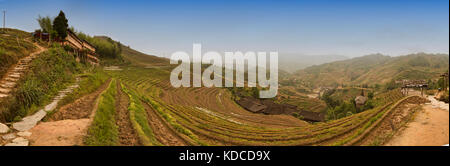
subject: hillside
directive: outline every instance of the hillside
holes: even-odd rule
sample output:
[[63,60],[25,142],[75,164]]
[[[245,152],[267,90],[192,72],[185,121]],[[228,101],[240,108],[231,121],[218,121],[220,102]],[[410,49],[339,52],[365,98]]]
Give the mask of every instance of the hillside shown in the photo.
[[125,60],[127,60],[133,64],[146,67],[150,66],[167,66],[169,63],[169,59],[164,58],[151,55],[148,55],[135,50],[129,47],[122,45],[122,55]]
[[[424,100],[417,96],[403,97],[400,92],[395,90],[375,98],[377,103],[373,108],[366,111],[349,115],[340,119],[316,123],[306,123],[303,115],[269,115],[249,112],[236,103],[231,92],[224,88],[175,88],[170,85],[170,69],[165,66],[170,66],[167,59],[147,55],[122,45],[118,48],[117,42],[104,38],[98,40],[93,42],[101,51],[102,65],[118,65],[119,70],[102,70],[89,65],[76,62],[74,55],[57,44],[50,47],[30,63],[30,68],[19,82],[17,88],[5,102],[0,121],[10,123],[11,132],[0,136],[16,135],[20,131],[29,131],[33,135],[23,138],[25,145],[127,145],[131,146],[144,145],[148,146],[171,145],[278,145],[376,145],[383,144],[393,132],[388,126],[400,127]],[[432,72],[441,68],[434,54],[424,56],[410,56],[406,59],[381,56],[371,56],[325,64],[329,73],[345,73],[354,68],[362,71],[356,79],[373,79],[370,74],[382,66],[410,65],[412,69]],[[284,85],[280,90],[280,100],[274,101],[294,105],[302,109],[321,112],[325,107],[325,103],[317,99],[304,96],[305,90],[301,87],[294,88]],[[309,72],[323,70],[319,65],[304,70]],[[2,140],[0,145],[15,144],[11,140]],[[340,67],[348,65],[347,70],[341,70],[333,64]],[[290,77],[288,73],[282,72],[283,77]],[[391,124],[392,119],[402,119]],[[436,66],[429,70],[424,66]],[[428,63],[423,63],[423,58]]]
[[304,69],[311,66],[343,60],[347,60],[348,58],[344,56],[336,55],[304,55],[284,53],[280,53],[279,56],[279,68],[288,72],[292,73],[299,70]]
[[368,85],[383,84],[387,83],[393,80],[408,79],[434,79],[438,78],[440,74],[448,70],[449,66],[449,56],[444,54],[431,54],[419,53],[404,56],[392,57],[379,54],[371,55],[340,61],[309,67],[303,70],[297,71],[290,79],[310,87],[327,86],[335,86],[343,84],[348,85],[357,85],[366,84]]
[[0,31],[0,78],[4,77],[3,76],[11,66],[11,65],[16,64],[19,60],[32,52],[36,49],[33,45],[30,39],[31,35],[30,33],[24,31],[13,29],[6,29],[6,33],[3,34],[2,35]]
[[90,38],[89,41],[94,41],[94,46],[96,42],[97,43],[111,43],[118,46],[118,50],[120,50],[120,55],[121,56],[110,59],[105,60],[110,62],[108,63],[103,62],[106,65],[131,65],[143,67],[156,66],[165,66],[169,65],[169,59],[164,58],[155,56],[153,55],[148,55],[133,49],[129,46],[125,46],[125,45],[119,42],[114,40],[107,36],[96,36],[92,37],[87,37],[85,38]]

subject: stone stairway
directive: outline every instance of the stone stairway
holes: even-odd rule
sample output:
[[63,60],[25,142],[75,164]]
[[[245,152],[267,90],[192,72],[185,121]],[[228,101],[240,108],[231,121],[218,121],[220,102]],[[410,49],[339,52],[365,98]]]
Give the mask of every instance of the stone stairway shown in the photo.
[[52,102],[32,115],[22,118],[22,120],[11,124],[10,127],[4,124],[0,123],[0,146],[29,146],[28,138],[33,134],[28,131],[37,125],[49,112],[53,111],[57,108],[59,101],[63,99],[66,95],[72,93],[74,89],[79,87],[80,78],[77,76],[76,81],[73,85],[69,86],[65,89],[59,91],[58,95],[53,98]]
[[28,69],[29,65],[34,58],[35,58],[41,53],[46,50],[46,49],[42,47],[35,43],[34,44],[38,49],[39,50],[35,52],[26,57],[23,58],[19,60],[19,62],[15,65],[5,74],[4,78],[0,80],[0,99],[4,98],[9,96],[11,91],[16,87],[17,83],[21,76],[25,74],[25,73]]

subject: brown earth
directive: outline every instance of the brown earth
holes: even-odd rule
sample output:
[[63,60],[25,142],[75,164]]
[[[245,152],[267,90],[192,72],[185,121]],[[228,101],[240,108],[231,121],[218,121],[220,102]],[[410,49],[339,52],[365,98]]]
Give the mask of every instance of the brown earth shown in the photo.
[[382,145],[391,139],[393,134],[397,133],[400,129],[404,127],[406,123],[412,119],[412,117],[416,111],[420,110],[421,105],[428,101],[427,99],[416,96],[409,98],[405,100],[396,107],[392,109],[389,113],[386,114],[386,117],[382,118],[380,122],[374,126],[375,128],[366,135],[365,139],[354,145],[367,145],[371,146],[376,145]]
[[83,138],[87,131],[89,124],[89,119],[81,119],[77,120],[64,120],[52,122],[43,122],[31,129],[30,131],[32,134],[29,139],[30,145],[35,146],[74,146],[83,145]]
[[166,124],[159,115],[157,115],[155,111],[146,103],[142,102],[147,112],[148,117],[150,126],[152,128],[157,140],[164,145],[171,146],[185,146],[187,145],[185,141]]
[[414,118],[411,122],[407,124],[405,128],[396,133],[393,138],[384,145],[389,146],[441,146],[449,143],[449,112],[438,108],[434,108],[430,105],[424,105],[422,109],[415,114]]
[[102,92],[107,88],[111,80],[111,79],[100,86],[96,91],[81,98],[70,104],[64,106],[49,119],[49,122],[41,122],[29,131],[33,133],[29,139],[31,146],[70,146],[83,145],[83,139],[87,133],[88,128],[93,119],[96,110],[98,106],[98,101],[97,99]]
[[96,100],[99,96],[108,86],[111,80],[110,78],[108,81],[107,81],[103,84],[94,92],[90,94],[84,96],[78,99],[74,102],[61,107],[61,108],[52,115],[49,119],[49,121],[54,121],[70,119],[78,119],[89,118],[92,113],[93,107],[95,106]]
[[119,82],[118,80],[117,82],[116,109],[117,109],[116,120],[116,125],[118,126],[119,136],[119,141],[120,145],[127,146],[135,146],[140,145],[139,140],[137,134],[134,130],[132,124],[130,120],[130,117],[128,109],[129,101],[129,97],[123,92]]

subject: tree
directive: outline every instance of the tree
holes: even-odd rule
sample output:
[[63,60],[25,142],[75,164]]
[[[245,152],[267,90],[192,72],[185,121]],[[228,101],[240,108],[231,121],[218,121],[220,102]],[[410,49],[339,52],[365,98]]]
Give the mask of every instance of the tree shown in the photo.
[[373,99],[374,95],[374,91],[373,93],[372,91],[368,93],[368,97],[370,100]]
[[53,28],[56,32],[59,38],[63,40],[64,39],[67,37],[68,21],[65,16],[64,12],[62,11],[60,11],[59,15],[55,18],[53,24]]
[[43,17],[39,15],[37,20],[42,30],[42,32],[46,33],[50,33],[53,29],[52,20],[49,16]]

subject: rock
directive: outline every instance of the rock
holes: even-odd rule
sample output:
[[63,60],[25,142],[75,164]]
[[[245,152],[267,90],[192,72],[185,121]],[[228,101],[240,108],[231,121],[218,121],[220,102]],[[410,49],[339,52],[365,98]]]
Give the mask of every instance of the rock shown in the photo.
[[14,143],[18,143],[26,141],[29,141],[27,139],[20,137],[16,138],[11,141]]
[[46,112],[43,110],[41,110],[39,111],[33,115],[23,118],[21,122],[19,122],[15,123],[11,126],[15,129],[19,131],[26,131],[32,128],[40,121],[46,116]]
[[5,140],[10,140],[16,138],[16,136],[12,133],[10,134],[4,135],[1,137]]
[[33,134],[31,132],[27,131],[23,132],[18,132],[17,135],[23,137],[29,137]]
[[46,112],[52,111],[52,110],[56,109],[57,105],[59,101],[60,100],[54,100],[51,104],[47,105],[44,109]]
[[0,134],[4,134],[8,132],[9,131],[9,127],[4,124],[0,123]]
[[21,138],[23,139],[18,140],[18,141],[6,144],[3,146],[27,146],[29,145],[29,141],[25,139]]

